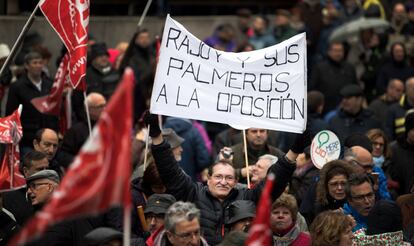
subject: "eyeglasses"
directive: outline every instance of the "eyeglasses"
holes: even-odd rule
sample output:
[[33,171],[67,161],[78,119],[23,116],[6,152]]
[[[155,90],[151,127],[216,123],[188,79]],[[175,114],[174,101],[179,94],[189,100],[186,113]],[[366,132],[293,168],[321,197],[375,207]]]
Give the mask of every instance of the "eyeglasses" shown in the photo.
[[216,181],[218,182],[223,180],[224,178],[227,182],[231,182],[235,181],[235,177],[233,176],[229,176],[217,175],[213,175],[212,178]]
[[189,241],[194,237],[192,236],[199,237],[200,237],[202,233],[203,232],[199,229],[191,232],[181,233],[179,234],[173,233],[174,235],[182,239],[182,240]]
[[373,163],[369,164],[362,164],[355,160],[352,161],[352,162],[357,165],[361,167],[365,170],[372,170],[374,168],[374,164]]
[[40,187],[38,186],[44,185],[48,185],[51,183],[30,183],[29,186],[30,189],[35,190],[38,188]]
[[333,188],[341,187],[345,187],[346,183],[346,181],[338,181],[334,182],[328,182],[328,185]]
[[352,196],[352,199],[356,201],[357,202],[361,202],[365,200],[366,199],[371,200],[375,198],[375,194],[373,192],[369,192],[371,193],[368,193],[364,195]]

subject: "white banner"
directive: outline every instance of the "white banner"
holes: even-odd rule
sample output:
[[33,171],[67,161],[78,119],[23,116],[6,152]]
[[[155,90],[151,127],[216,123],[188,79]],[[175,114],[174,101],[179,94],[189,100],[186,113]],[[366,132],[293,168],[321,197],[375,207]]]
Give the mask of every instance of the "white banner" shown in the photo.
[[150,109],[151,113],[206,121],[291,132],[303,132],[306,126],[307,108],[306,92],[307,88],[306,63],[306,35],[302,33],[276,45],[263,49],[250,52],[237,53],[225,52],[213,49],[195,37],[179,23],[167,16],[160,51],[160,55],[153,88]]

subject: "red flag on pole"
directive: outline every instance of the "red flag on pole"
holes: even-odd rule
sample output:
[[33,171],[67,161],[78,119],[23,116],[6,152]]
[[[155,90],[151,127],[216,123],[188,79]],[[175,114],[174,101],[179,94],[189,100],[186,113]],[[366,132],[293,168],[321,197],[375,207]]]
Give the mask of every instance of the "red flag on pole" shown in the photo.
[[124,205],[124,208],[130,210],[130,187],[129,182],[131,171],[130,156],[132,121],[132,103],[134,80],[132,70],[128,68],[125,72],[123,79],[101,116],[94,129],[91,136],[82,148],[78,155],[70,166],[59,187],[53,194],[47,205],[30,220],[17,236],[12,239],[11,245],[23,244],[41,235],[48,226],[64,220],[82,216],[100,213],[115,205]]
[[84,78],[86,73],[87,50],[88,36],[89,12],[89,0],[40,0],[40,8],[46,18],[57,33],[67,48],[70,57],[69,66],[69,77],[73,88],[77,88],[80,83],[82,83],[79,89],[85,89],[86,87]]
[[247,246],[272,246],[272,232],[270,226],[270,214],[272,199],[271,194],[273,186],[274,180],[274,174],[269,174],[266,183],[261,195],[256,214],[256,217],[253,222],[248,234],[248,237],[245,244]]
[[61,109],[63,92],[68,74],[69,57],[67,53],[63,58],[56,73],[55,77],[54,82],[49,95],[35,98],[30,101],[38,111],[42,113],[49,114],[57,116],[60,116],[61,112]]
[[15,189],[25,185],[26,183],[24,178],[22,174],[20,173],[19,168],[20,159],[18,143],[23,136],[22,132],[22,128],[20,120],[20,114],[22,107],[20,106],[12,115],[0,119],[0,143],[7,144],[2,163],[0,169],[0,191],[3,191]]

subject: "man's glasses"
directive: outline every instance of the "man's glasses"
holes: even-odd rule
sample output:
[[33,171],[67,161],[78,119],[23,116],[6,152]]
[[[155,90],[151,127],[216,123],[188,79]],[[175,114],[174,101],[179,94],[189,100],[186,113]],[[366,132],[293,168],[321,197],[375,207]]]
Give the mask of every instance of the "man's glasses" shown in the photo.
[[38,186],[44,185],[48,185],[51,183],[30,183],[29,186],[30,189],[35,190],[38,188],[40,187]]
[[190,241],[194,236],[196,237],[200,237],[202,233],[203,232],[199,229],[191,232],[177,234],[175,233],[173,233],[174,235],[186,241]]
[[365,200],[366,199],[371,200],[375,198],[375,194],[372,192],[369,193],[364,195],[352,196],[352,199],[357,202],[361,202]]
[[352,161],[352,162],[357,165],[361,167],[365,170],[372,170],[374,168],[374,164],[373,163],[367,164],[362,164],[355,160]]
[[229,176],[217,175],[213,175],[212,178],[216,181],[218,182],[223,180],[224,178],[227,182],[231,182],[235,181],[235,177],[233,176]]

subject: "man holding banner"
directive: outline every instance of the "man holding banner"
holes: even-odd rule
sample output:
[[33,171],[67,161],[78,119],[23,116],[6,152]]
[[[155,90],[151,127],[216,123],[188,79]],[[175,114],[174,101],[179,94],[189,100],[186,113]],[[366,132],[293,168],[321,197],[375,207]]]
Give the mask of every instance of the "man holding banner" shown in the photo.
[[[163,182],[169,192],[178,200],[189,201],[195,203],[201,212],[201,216],[200,223],[204,232],[204,237],[210,245],[215,245],[221,242],[228,230],[225,226],[225,208],[231,203],[236,200],[250,200],[257,203],[264,185],[263,181],[258,184],[254,189],[240,188],[236,188],[237,180],[235,168],[229,162],[221,161],[213,164],[209,169],[207,185],[195,182],[180,168],[172,153],[170,146],[163,138],[159,126],[158,117],[148,113],[145,117],[145,121],[150,127],[150,135],[152,138],[152,151],[158,171]],[[292,175],[296,167],[295,161],[297,154],[303,152],[304,147],[309,140],[306,139],[306,134],[298,135],[293,149],[290,151],[274,165],[270,167],[268,173],[272,173],[276,175],[275,183],[272,193],[272,200],[276,199],[284,190]]]
[[[196,204],[201,211],[201,223],[205,238],[211,246],[221,242],[227,230],[224,223],[225,219],[224,209],[234,200],[250,200],[257,203],[264,185],[263,181],[251,189],[235,187],[238,181],[235,169],[232,164],[223,160],[213,164],[209,169],[207,185],[194,182],[178,165],[171,152],[169,144],[163,139],[156,114],[236,125],[242,129],[257,128],[302,133],[306,127],[306,88],[307,82],[306,73],[306,34],[300,34],[275,46],[250,52],[234,53],[215,50],[196,38],[179,23],[167,16],[151,100],[151,114],[146,114],[145,121],[150,127],[149,134],[152,138],[152,151],[159,174],[168,191],[178,200],[190,201]],[[302,134],[297,137],[293,148],[274,165],[270,167],[268,173],[273,173],[277,182],[272,190],[272,200],[276,199],[284,190],[296,167],[295,162],[298,153],[302,153],[305,146],[310,145],[309,134]]]

